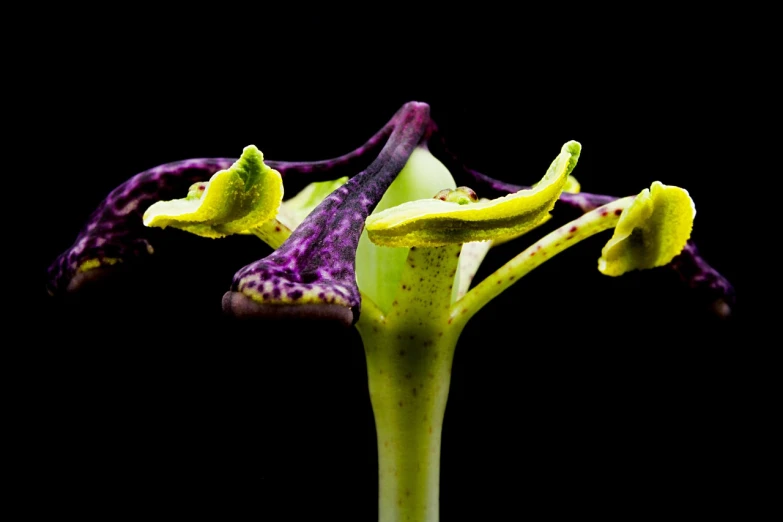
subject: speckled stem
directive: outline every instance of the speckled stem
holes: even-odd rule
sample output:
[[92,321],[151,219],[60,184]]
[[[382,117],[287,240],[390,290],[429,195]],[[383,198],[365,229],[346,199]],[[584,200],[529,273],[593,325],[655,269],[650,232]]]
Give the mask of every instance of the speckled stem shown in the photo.
[[550,258],[582,240],[616,226],[622,211],[633,202],[636,196],[632,196],[616,200],[604,206],[587,213],[575,220],[557,229],[536,242],[492,274],[467,293],[463,298],[452,305],[450,315],[453,322],[463,325],[488,302],[512,285],[522,277]]
[[367,366],[369,385],[376,427],[379,461],[379,520],[383,522],[412,521],[433,522],[438,520],[441,437],[444,414],[449,390],[451,369],[457,336],[437,337],[425,335],[420,329],[408,330],[382,330],[375,335],[362,335],[367,355]]
[[[429,118],[429,105],[412,102],[402,108],[392,132],[377,158],[362,172],[326,197],[305,219],[282,246],[270,255],[239,270],[234,277],[232,289],[224,298],[224,311],[240,316],[265,316],[279,311],[278,305],[320,304],[329,305],[338,320],[350,325],[358,319],[361,301],[355,274],[355,261],[356,251],[365,220],[375,207],[423,137]],[[309,307],[298,309],[307,315]],[[298,308],[288,308],[294,313]]]
[[371,314],[362,315],[357,326],[365,347],[369,386],[376,425],[379,460],[379,518],[380,522],[415,521],[433,522],[438,520],[439,506],[439,477],[442,424],[447,400],[454,352],[462,326],[449,321],[452,286],[461,250],[460,244],[434,248],[411,248],[408,256],[398,292],[388,314],[384,316],[375,308]]

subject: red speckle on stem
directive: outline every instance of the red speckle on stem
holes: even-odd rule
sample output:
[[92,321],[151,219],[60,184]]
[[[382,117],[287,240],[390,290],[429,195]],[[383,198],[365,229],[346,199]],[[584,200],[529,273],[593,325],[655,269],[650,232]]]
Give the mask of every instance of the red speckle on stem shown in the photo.
[[576,226],[572,226],[569,231],[571,233],[573,233],[577,231],[578,227]]
[[616,216],[620,216],[622,212],[622,209],[619,209],[619,208],[615,210],[614,213]]

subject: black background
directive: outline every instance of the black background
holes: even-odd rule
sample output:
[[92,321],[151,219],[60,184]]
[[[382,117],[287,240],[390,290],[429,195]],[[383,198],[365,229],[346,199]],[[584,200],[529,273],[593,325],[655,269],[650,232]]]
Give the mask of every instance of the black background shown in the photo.
[[[656,180],[688,189],[698,208],[693,235],[705,258],[736,285],[739,300],[732,321],[719,321],[666,268],[606,278],[595,267],[608,233],[579,244],[539,268],[485,308],[469,323],[457,348],[444,429],[441,484],[442,520],[457,520],[460,514],[480,513],[485,517],[528,510],[637,513],[740,508],[756,412],[748,405],[748,371],[738,354],[743,313],[743,274],[738,267],[741,239],[731,210],[736,188],[720,181],[732,173],[728,159],[738,154],[733,115],[743,107],[723,85],[729,74],[697,41],[669,52],[654,46],[634,48],[634,60],[612,59],[616,46],[585,53],[573,50],[545,59],[513,32],[474,34],[446,24],[438,36],[410,27],[393,33],[352,30],[338,45],[336,31],[291,34],[264,30],[236,45],[212,46],[218,35],[199,30],[163,42],[133,33],[115,35],[103,50],[109,32],[67,35],[52,49],[29,134],[57,167],[45,169],[43,204],[49,219],[36,249],[35,344],[25,367],[23,433],[27,443],[24,483],[44,494],[35,507],[98,515],[160,511],[172,514],[248,510],[266,520],[296,520],[333,514],[343,520],[373,520],[377,506],[377,457],[362,349],[357,332],[309,325],[238,324],[220,316],[220,299],[235,271],[270,251],[251,238],[201,239],[171,231],[172,242],[132,284],[77,302],[59,302],[44,295],[46,265],[70,245],[87,216],[110,190],[136,173],[162,163],[194,157],[236,157],[247,144],[256,144],[270,160],[314,160],[334,157],[359,147],[407,100],[425,101],[452,148],[471,166],[494,177],[524,185],[539,180],[565,140],[579,140],[584,152],[574,173],[585,191],[617,195],[635,194]],[[476,280],[491,273],[551,226],[492,251]],[[732,102],[715,111],[714,96]]]

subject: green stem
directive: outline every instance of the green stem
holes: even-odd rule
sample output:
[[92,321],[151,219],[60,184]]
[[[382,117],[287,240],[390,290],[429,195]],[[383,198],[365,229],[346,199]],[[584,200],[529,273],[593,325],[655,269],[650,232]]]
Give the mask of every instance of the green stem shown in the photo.
[[449,388],[454,352],[462,327],[451,322],[449,315],[452,286],[460,252],[460,244],[436,248],[411,248],[398,291],[388,314],[384,315],[367,301],[357,326],[365,347],[370,395],[375,418],[379,460],[379,522],[436,522],[439,518],[440,455],[442,426]]
[[370,394],[375,417],[379,462],[379,522],[436,522],[439,517],[440,454],[442,426],[449,388],[452,363],[457,336],[450,327],[450,332],[439,337],[437,332],[380,329],[375,333],[362,335],[365,347]]

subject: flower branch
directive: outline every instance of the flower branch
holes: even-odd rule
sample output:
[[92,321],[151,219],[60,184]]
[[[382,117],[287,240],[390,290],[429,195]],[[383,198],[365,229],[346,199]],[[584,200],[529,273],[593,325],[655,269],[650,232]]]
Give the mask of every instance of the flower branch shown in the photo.
[[[702,257],[694,240],[689,240],[682,252],[666,266],[677,274],[680,280],[690,288],[702,301],[706,302],[717,316],[725,318],[729,316],[736,301],[735,291],[731,283]],[[499,197],[530,188],[529,186],[514,184],[495,179],[469,167],[449,148],[442,134],[433,123],[429,145],[430,149],[449,169],[461,183],[470,185],[485,197]],[[560,196],[558,204],[586,213],[617,200],[616,196],[597,194],[586,192],[572,193],[564,191]]]

